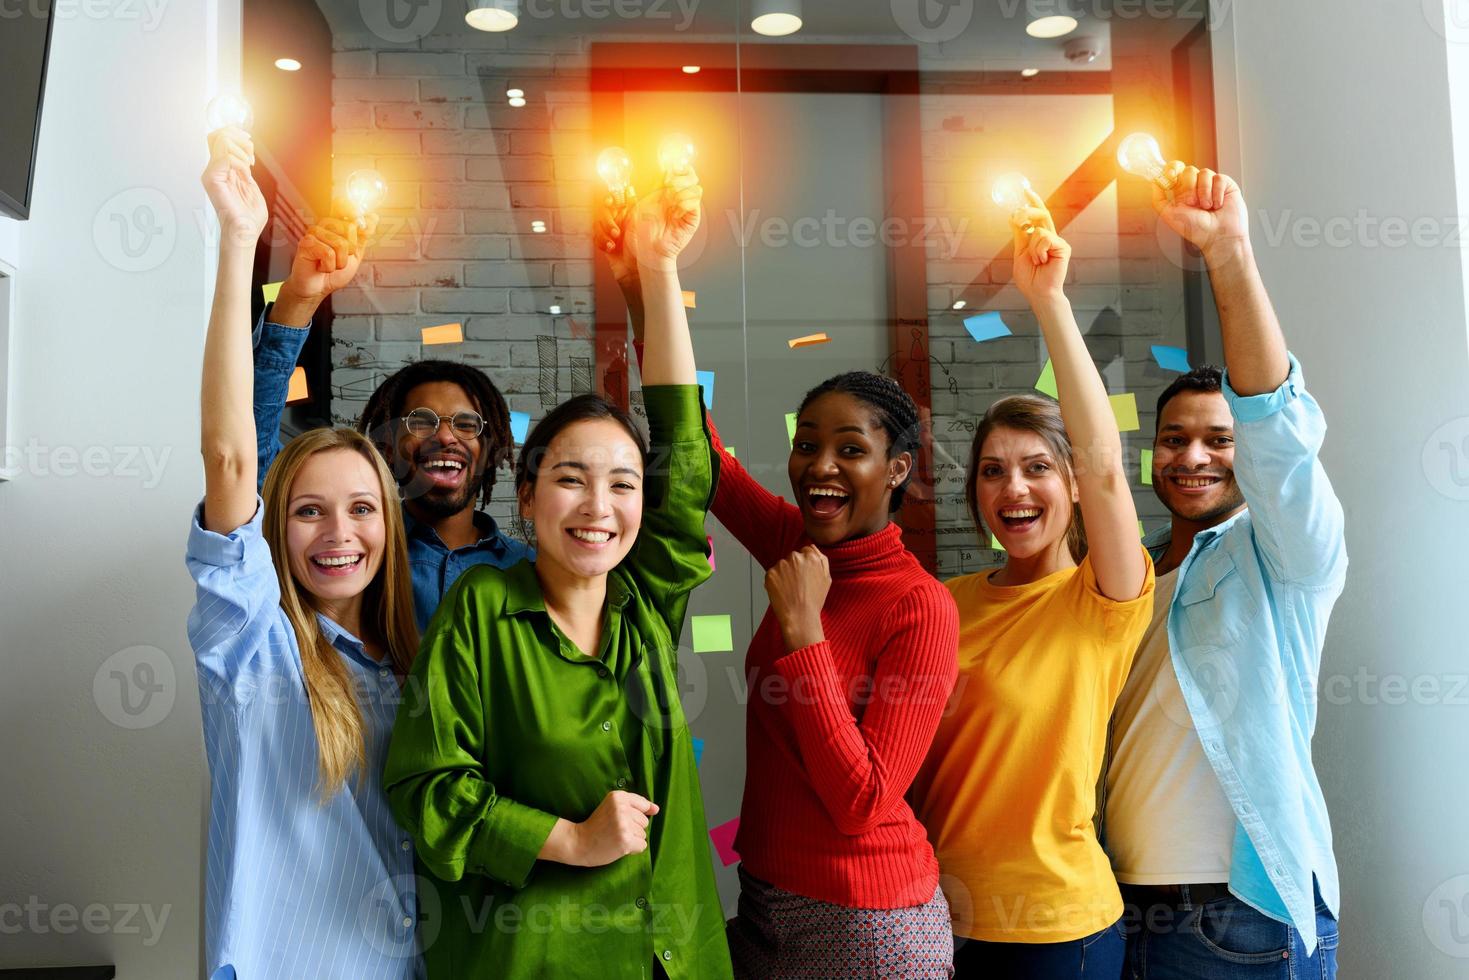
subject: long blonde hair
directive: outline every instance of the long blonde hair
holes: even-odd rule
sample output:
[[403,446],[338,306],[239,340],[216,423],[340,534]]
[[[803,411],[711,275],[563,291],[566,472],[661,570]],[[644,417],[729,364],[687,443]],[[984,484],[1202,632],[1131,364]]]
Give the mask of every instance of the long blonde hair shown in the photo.
[[318,625],[315,597],[301,587],[291,572],[286,530],[291,487],[306,461],[319,453],[340,450],[356,452],[371,464],[378,475],[386,535],[382,565],[363,593],[363,633],[383,643],[397,672],[406,674],[418,646],[402,512],[398,502],[397,485],[381,455],[362,434],[347,428],[317,428],[300,434],[283,448],[267,472],[263,490],[263,530],[279,580],[281,605],[298,639],[307,695],[317,737],[320,775],[319,787],[323,802],[335,794],[350,776],[363,774],[366,758],[363,716],[347,667]]

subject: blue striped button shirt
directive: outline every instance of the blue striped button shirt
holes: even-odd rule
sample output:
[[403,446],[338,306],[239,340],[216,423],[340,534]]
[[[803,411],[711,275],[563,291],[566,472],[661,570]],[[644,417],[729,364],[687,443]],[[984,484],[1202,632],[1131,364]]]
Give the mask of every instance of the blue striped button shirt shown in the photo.
[[185,559],[198,590],[187,633],[196,655],[206,750],[212,781],[206,877],[206,950],[208,977],[247,980],[390,980],[422,975],[415,935],[417,909],[411,841],[392,819],[380,780],[400,693],[393,670],[370,657],[360,641],[323,616],[317,621],[346,666],[363,712],[367,763],[360,780],[352,778],[323,804],[318,791],[318,752],[297,639],[280,604],[279,582],[262,531],[262,506],[257,498],[256,516],[227,536],[203,529],[196,510]]

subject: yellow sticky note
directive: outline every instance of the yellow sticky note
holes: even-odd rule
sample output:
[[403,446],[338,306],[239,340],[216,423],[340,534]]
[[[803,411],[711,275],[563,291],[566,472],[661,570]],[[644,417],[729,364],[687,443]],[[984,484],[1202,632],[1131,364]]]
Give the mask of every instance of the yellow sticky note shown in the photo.
[[459,322],[437,326],[421,328],[421,344],[428,345],[460,343],[464,340],[462,326]]
[[294,370],[289,381],[286,399],[287,403],[308,399],[309,395],[306,373],[304,367],[297,366]]
[[794,435],[797,422],[797,413],[787,413],[785,417],[788,436],[788,441],[793,447]]
[[1135,431],[1140,429],[1136,398],[1135,393],[1126,393],[1109,396],[1110,403],[1119,428],[1121,432]]
[[1141,469],[1141,481],[1143,485],[1152,485],[1152,480],[1153,450],[1145,449],[1141,451],[1140,471]]
[[1044,366],[1041,375],[1033,387],[1053,398],[1058,398],[1053,362],[1048,359]]
[[262,284],[262,292],[265,302],[272,303],[276,301],[283,282]]
[[705,615],[690,617],[692,640],[695,653],[721,652],[733,650],[732,630],[731,616],[727,615]]
[[788,340],[788,344],[789,348],[794,349],[800,347],[815,345],[829,342],[830,338],[823,332],[795,338]]
[[696,308],[696,295],[694,291],[682,291],[682,298],[684,307],[691,309]]

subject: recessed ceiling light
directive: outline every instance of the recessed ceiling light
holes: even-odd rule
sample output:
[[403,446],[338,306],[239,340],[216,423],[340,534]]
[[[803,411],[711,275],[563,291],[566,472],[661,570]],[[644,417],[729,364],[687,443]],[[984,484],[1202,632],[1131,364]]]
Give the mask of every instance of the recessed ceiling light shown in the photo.
[[544,223],[540,221],[536,221],[532,223],[532,229],[533,233],[545,233],[547,229]]
[[527,104],[525,98],[521,97],[515,97],[508,100],[510,106],[518,108],[523,107]]
[[1030,67],[1022,70],[1020,73],[1022,77],[1027,78],[1036,76],[1040,71],[1038,68]]
[[549,308],[549,313],[553,315],[561,315],[562,310],[560,305],[553,304]]
[[511,30],[518,24],[519,14],[519,0],[470,0],[470,8],[465,15],[466,24],[476,29],[491,32],[501,32]]
[[785,36],[800,30],[803,25],[800,0],[753,0],[751,7],[752,15],[751,28],[757,33],[768,36]]
[[519,88],[508,88],[505,93],[508,98],[524,98],[524,91]]
[[301,62],[293,58],[282,57],[275,60],[274,65],[277,68],[284,71],[298,71],[302,67]]
[[1027,34],[1033,37],[1045,39],[1060,37],[1076,29],[1078,25],[1076,18],[1068,15],[1052,15],[1039,18],[1029,23],[1026,28]]
[[701,70],[701,66],[697,65],[682,65],[682,71],[687,74],[696,74]]
[[955,301],[952,306],[952,310],[963,310],[967,304],[966,300],[961,299]]

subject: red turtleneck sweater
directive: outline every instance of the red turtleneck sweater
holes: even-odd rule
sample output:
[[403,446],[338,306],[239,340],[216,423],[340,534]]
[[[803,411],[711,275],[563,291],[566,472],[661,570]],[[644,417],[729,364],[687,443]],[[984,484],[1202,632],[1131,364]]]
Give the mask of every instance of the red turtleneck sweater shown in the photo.
[[[789,892],[848,907],[899,909],[932,900],[940,871],[926,833],[904,797],[930,746],[956,677],[958,613],[951,595],[902,544],[900,528],[890,523],[880,532],[823,549],[833,581],[821,615],[825,641],[788,653],[776,618],[767,610],[748,650],[747,771],[736,847],[748,872]],[[711,423],[711,435],[722,458],[713,512],[765,569],[810,542],[799,509],[763,488],[722,446]]]

